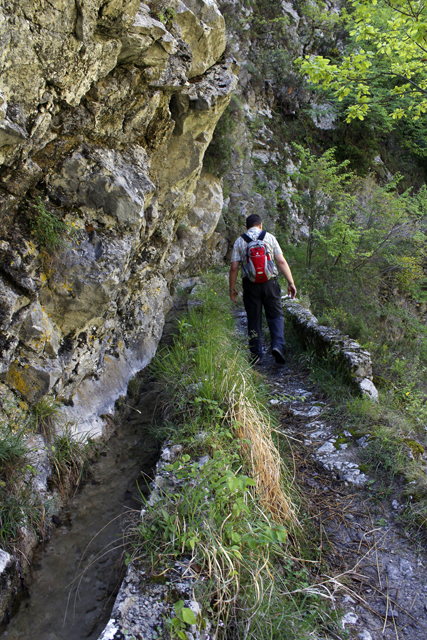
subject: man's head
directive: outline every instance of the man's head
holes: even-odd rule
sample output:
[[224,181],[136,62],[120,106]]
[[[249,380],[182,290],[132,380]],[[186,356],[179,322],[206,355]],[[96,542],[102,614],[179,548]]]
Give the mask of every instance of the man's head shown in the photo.
[[248,216],[246,220],[246,229],[249,229],[253,227],[259,227],[262,225],[262,221],[259,215],[255,214],[251,214],[253,215]]

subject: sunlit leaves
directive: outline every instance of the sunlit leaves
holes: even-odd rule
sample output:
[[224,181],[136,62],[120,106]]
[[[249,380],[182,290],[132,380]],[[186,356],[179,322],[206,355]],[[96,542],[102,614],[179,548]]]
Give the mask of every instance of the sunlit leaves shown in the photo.
[[[352,13],[347,15],[350,40],[339,64],[331,64],[330,60],[322,56],[308,56],[298,60],[301,70],[310,83],[332,89],[339,102],[352,93],[354,103],[347,109],[347,121],[365,118],[373,104],[382,100],[382,92],[377,91],[381,82],[386,88],[393,101],[388,105],[390,118],[397,120],[406,117],[417,119],[422,114],[427,112],[427,10],[423,3],[406,0],[381,0],[375,3],[365,0],[352,0]],[[399,104],[399,99],[405,102]]]

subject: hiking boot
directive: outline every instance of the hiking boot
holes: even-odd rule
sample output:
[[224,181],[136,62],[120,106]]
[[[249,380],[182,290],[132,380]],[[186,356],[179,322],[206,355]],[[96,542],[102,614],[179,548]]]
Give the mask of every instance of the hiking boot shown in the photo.
[[285,357],[283,352],[280,348],[276,347],[272,348],[272,353],[276,363],[283,364],[285,363]]

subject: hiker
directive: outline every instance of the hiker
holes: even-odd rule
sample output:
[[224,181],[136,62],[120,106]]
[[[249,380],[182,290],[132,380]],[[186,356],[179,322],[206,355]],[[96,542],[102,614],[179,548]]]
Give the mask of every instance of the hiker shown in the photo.
[[238,238],[233,247],[229,277],[230,298],[237,304],[237,292],[235,288],[240,262],[242,266],[243,301],[247,315],[249,343],[253,363],[260,363],[262,359],[262,307],[264,307],[265,313],[271,336],[272,353],[277,363],[285,363],[284,348],[285,344],[284,335],[284,323],[281,296],[281,289],[277,279],[279,269],[288,282],[288,294],[294,299],[297,291],[293,281],[292,273],[277,241],[273,235],[262,230],[262,219],[256,214],[252,214],[246,218],[247,233]]

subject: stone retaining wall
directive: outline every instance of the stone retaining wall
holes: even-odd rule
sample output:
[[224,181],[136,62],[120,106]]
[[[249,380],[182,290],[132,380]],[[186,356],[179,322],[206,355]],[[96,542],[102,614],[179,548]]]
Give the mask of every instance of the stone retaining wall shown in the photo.
[[370,353],[354,340],[343,334],[338,330],[318,324],[317,318],[307,309],[295,301],[285,298],[283,302],[285,317],[290,319],[301,341],[306,348],[310,348],[320,355],[333,354],[338,360],[350,383],[358,389],[362,395],[366,395],[375,400],[378,400],[378,392],[372,381],[372,365]]
[[[163,578],[162,583],[137,561],[129,564],[126,575],[116,599],[109,621],[98,640],[114,640],[127,637],[150,640],[162,637],[166,619],[175,616],[173,603],[181,599],[194,613],[196,618],[201,615],[201,606],[194,598],[195,584],[199,578],[190,566],[191,562],[188,558],[182,557],[171,563],[169,569],[162,574]],[[173,445],[168,442],[163,445],[161,455],[156,467],[156,476],[151,484],[152,492],[149,499],[149,505],[155,505],[164,489],[171,493],[180,491],[182,483],[167,467],[182,455],[182,445]],[[204,619],[203,630],[199,630],[193,624],[186,633],[189,640],[209,640],[215,633],[214,625],[210,620]],[[200,466],[206,461],[202,458],[198,461]],[[141,513],[141,518],[144,518],[145,508]]]

